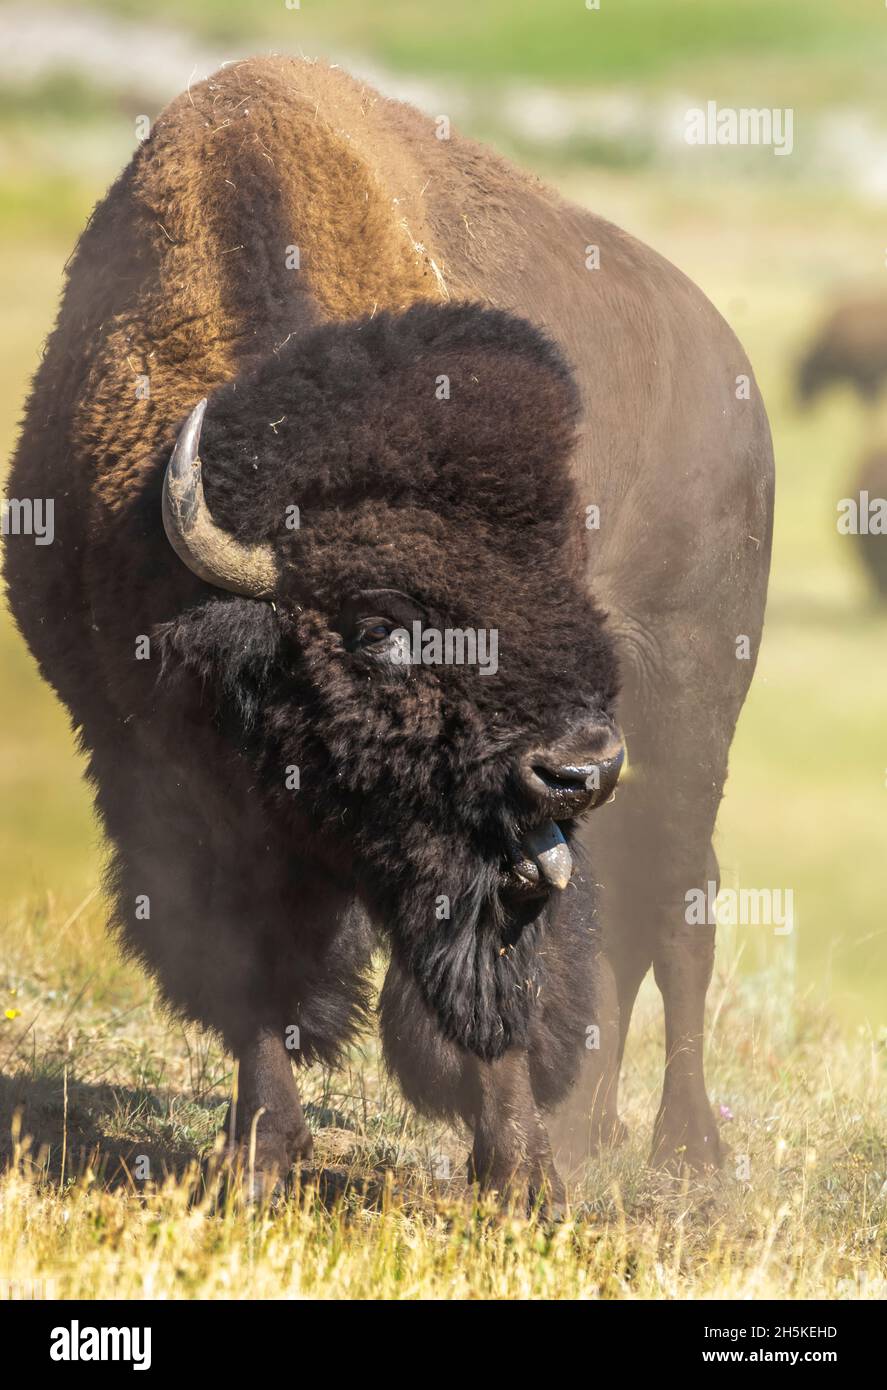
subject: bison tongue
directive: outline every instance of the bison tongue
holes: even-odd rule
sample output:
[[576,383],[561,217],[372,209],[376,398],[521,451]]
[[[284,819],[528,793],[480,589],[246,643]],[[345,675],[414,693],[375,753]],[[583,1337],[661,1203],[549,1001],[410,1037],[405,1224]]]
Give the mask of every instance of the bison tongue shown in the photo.
[[572,869],[571,853],[559,828],[552,820],[544,825],[526,834],[522,841],[522,847],[529,859],[536,863],[543,877],[553,886],[559,889],[564,889],[570,880]]

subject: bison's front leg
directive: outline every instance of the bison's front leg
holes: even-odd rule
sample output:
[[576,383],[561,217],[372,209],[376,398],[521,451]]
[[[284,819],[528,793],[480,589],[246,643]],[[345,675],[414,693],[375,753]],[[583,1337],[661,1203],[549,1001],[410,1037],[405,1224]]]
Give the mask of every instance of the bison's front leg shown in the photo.
[[281,1034],[264,1027],[237,1050],[236,1082],[227,1121],[233,1160],[242,1170],[252,1198],[268,1197],[279,1189],[292,1165],[300,1158],[311,1158],[313,1143],[302,1108],[289,1054]]
[[470,1064],[468,1082],[473,1133],[473,1147],[469,1162],[469,1175],[482,1189],[499,1193],[505,1201],[518,1200],[532,1206],[539,1202],[551,1214],[562,1206],[565,1196],[563,1184],[555,1168],[547,1130],[533,1096],[527,1052],[514,1050],[495,1062],[486,1063],[475,1060]]
[[705,999],[714,960],[714,928],[682,924],[662,934],[654,959],[654,973],[664,1001],[666,1062],[662,1097],[654,1128],[652,1160],[656,1163],[702,1169],[719,1166],[723,1159],[722,1145],[705,1086],[703,1060]]

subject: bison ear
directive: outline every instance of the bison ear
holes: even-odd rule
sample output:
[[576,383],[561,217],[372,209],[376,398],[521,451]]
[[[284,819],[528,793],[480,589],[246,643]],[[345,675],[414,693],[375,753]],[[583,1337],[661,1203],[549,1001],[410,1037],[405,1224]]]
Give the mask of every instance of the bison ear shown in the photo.
[[268,544],[245,545],[214,523],[205,499],[202,480],[202,466],[198,453],[201,429],[207,401],[204,397],[192,411],[180,432],[166,470],[163,488],[162,513],[164,529],[175,552],[188,568],[208,584],[248,597],[268,597],[275,591],[278,578],[277,565],[272,548]]

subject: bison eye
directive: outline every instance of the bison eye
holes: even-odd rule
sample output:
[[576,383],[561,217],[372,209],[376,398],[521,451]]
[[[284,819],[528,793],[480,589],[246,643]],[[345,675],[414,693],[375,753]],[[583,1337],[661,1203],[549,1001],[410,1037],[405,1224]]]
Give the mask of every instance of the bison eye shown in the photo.
[[393,589],[368,590],[356,592],[345,598],[332,625],[342,636],[346,650],[353,653],[363,652],[376,658],[388,654],[392,647],[392,636],[402,629],[409,631],[414,624],[429,621],[429,613],[425,606],[409,596]]
[[386,641],[391,635],[394,630],[395,625],[386,619],[374,618],[361,622],[357,636],[357,645],[361,647],[368,647]]

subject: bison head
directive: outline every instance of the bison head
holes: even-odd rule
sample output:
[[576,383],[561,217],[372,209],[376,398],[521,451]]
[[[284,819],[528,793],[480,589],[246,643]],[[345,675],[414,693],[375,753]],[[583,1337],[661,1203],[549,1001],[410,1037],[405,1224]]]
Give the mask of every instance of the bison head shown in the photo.
[[549,925],[547,906],[568,885],[576,818],[610,797],[623,754],[611,711],[617,686],[615,662],[603,620],[583,588],[584,521],[567,468],[579,414],[576,387],[556,346],[524,320],[474,305],[422,306],[312,330],[201,403],[183,427],[165,479],[163,520],[175,551],[204,582],[243,596],[206,600],[190,613],[175,647],[234,708],[234,737],[250,760],[271,815],[289,820],[294,853],[353,884],[450,1038],[487,1059],[523,1040],[541,969],[540,938]]

